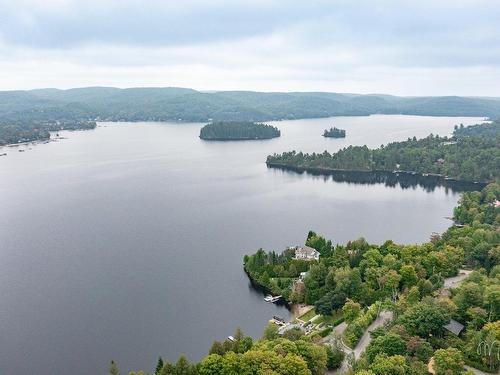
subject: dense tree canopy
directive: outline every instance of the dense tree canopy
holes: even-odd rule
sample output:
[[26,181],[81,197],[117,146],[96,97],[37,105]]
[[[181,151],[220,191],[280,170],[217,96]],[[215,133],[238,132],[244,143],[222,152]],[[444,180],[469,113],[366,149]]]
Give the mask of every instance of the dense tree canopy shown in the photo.
[[95,121],[79,120],[57,120],[45,121],[37,119],[27,121],[15,120],[2,120],[0,117],[0,145],[13,144],[24,142],[28,142],[49,139],[50,137],[50,131],[69,130],[81,130],[94,129],[96,125]]
[[337,138],[345,138],[346,136],[346,132],[344,129],[340,129],[335,127],[331,127],[333,128],[327,129],[325,130],[323,134],[324,137]]
[[280,132],[276,127],[260,123],[246,122],[243,121],[239,122],[232,121],[232,122],[227,121],[225,122],[215,122],[205,125],[200,132],[200,138],[207,140],[241,140],[264,139],[268,139],[278,137],[280,136]]
[[366,146],[350,146],[332,154],[328,152],[307,154],[294,151],[271,155],[267,156],[267,165],[299,170],[326,171],[396,171],[429,175],[437,175],[464,181],[477,181],[488,182],[500,180],[500,127],[496,126],[494,136],[472,136],[452,138],[431,135],[422,139],[413,138],[406,141],[390,143],[377,149],[370,149]]
[[458,138],[470,136],[492,137],[496,137],[500,131],[500,120],[497,120],[490,123],[474,125],[465,127],[462,123],[460,126],[455,126],[453,135]]

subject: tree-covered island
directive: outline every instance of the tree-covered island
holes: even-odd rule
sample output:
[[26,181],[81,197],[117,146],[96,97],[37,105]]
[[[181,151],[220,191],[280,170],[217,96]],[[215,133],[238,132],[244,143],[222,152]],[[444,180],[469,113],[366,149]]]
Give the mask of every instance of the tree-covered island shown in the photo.
[[345,138],[346,136],[346,132],[344,129],[340,129],[335,127],[333,127],[329,129],[325,129],[323,136],[329,138]]
[[443,137],[431,135],[422,139],[411,138],[406,141],[390,143],[377,149],[370,149],[366,146],[350,146],[332,154],[328,152],[307,154],[294,151],[271,155],[267,157],[267,165],[271,167],[278,167],[301,171],[327,172],[338,171],[360,171],[371,172],[375,171],[402,172],[416,174],[440,176],[461,181],[490,182],[494,181],[500,169],[500,124],[498,120],[490,124],[456,129],[452,137]]
[[261,123],[256,123],[248,121],[221,121],[219,122],[213,122],[206,125],[200,130],[200,138],[204,140],[250,140],[269,139],[281,136],[280,130],[273,126]]

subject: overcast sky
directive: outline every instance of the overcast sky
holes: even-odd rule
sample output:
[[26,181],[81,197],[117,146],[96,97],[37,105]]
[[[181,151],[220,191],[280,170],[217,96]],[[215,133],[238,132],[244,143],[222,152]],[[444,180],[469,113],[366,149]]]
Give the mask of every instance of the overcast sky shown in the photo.
[[66,88],[88,86],[176,86],[207,90],[320,91],[414,95],[461,95],[500,96],[500,0],[494,0],[358,0],[303,1],[241,0],[0,0],[0,89],[24,89],[46,87]]

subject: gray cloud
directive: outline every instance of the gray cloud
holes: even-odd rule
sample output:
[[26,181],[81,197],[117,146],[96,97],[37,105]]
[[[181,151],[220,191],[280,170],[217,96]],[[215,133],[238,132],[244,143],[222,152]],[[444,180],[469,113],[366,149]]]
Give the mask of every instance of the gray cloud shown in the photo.
[[69,48],[93,43],[145,46],[169,46],[232,39],[269,33],[278,28],[291,24],[307,17],[314,17],[318,11],[316,6],[293,6],[293,2],[270,1],[230,1],[226,0],[204,1],[199,0],[167,1],[154,0],[146,1],[131,0],[113,1],[101,1],[47,0],[48,7],[32,5],[38,1],[24,1],[4,5],[0,18],[0,32],[5,42],[40,48]]
[[5,88],[53,86],[112,85],[121,86],[144,85],[166,86],[171,85],[189,86],[202,89],[316,90],[369,92],[373,91],[406,94],[454,94],[499,95],[500,61],[500,5],[497,0],[347,1],[211,0],[158,1],[120,0],[99,1],[55,0],[0,0],[0,86]]

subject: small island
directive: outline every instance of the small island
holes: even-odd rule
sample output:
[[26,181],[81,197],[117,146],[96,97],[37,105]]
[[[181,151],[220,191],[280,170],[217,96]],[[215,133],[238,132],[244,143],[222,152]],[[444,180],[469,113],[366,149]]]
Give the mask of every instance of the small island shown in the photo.
[[279,129],[273,126],[261,123],[256,123],[248,121],[226,121],[224,122],[215,122],[205,125],[200,132],[200,138],[204,140],[252,140],[269,139],[278,137],[281,135]]
[[328,129],[326,129],[323,134],[324,137],[335,138],[345,138],[346,136],[346,132],[344,129],[340,129],[335,127]]

